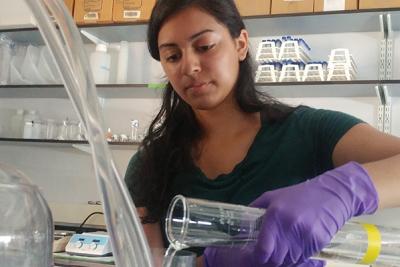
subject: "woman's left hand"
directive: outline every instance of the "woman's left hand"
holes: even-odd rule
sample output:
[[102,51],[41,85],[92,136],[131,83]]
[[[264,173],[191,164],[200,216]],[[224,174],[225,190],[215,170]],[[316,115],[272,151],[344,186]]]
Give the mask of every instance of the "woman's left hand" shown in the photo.
[[254,207],[259,207],[267,209],[260,231],[255,249],[255,255],[259,264],[267,263],[271,266],[289,266],[295,263],[305,261],[311,257],[318,255],[334,236],[350,218],[364,214],[370,214],[376,211],[378,207],[378,196],[371,178],[365,169],[359,163],[351,162],[342,166],[324,173],[308,181],[292,186],[264,193],[250,205]]

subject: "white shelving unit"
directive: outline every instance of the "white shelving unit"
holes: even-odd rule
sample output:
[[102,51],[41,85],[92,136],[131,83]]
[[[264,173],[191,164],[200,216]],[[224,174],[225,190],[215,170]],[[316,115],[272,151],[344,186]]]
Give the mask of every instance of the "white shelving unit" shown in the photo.
[[[338,11],[333,12],[296,14],[292,15],[278,15],[249,17],[245,18],[245,23],[254,44],[264,37],[269,36],[296,35],[305,35],[314,45],[314,54],[316,58],[323,59],[334,45],[345,45],[352,46],[361,70],[366,70],[361,72],[358,80],[347,83],[297,83],[289,84],[285,83],[261,84],[256,85],[263,91],[268,91],[272,96],[289,98],[294,97],[342,97],[356,96],[370,97],[376,95],[374,87],[378,84],[386,84],[396,87],[397,82],[379,78],[379,48],[384,35],[380,16],[390,14],[391,18],[392,30],[396,31],[400,30],[400,9],[380,10]],[[117,42],[123,40],[131,42],[145,42],[147,25],[143,23],[130,23],[114,25],[93,25],[81,27],[110,43]],[[0,86],[0,98],[67,98],[65,91],[61,85],[30,85],[24,86],[16,85]],[[149,89],[147,85],[133,83],[124,85],[110,84],[98,86],[99,96],[103,98],[161,98],[161,90]],[[36,45],[43,45],[43,41],[37,28],[23,28],[21,29],[0,29],[0,33],[7,35],[12,40],[23,43],[30,43]],[[400,75],[395,74],[393,78],[400,80]],[[399,94],[396,90],[392,90],[395,97]],[[85,42],[89,44],[91,42],[84,37]],[[369,47],[376,51],[368,51]],[[330,41],[329,36],[335,37]]]
[[[375,87],[378,85],[386,85],[391,87],[391,95],[394,97],[400,97],[400,88],[395,88],[400,86],[400,80],[356,80],[352,81],[312,82],[292,82],[270,83],[257,83],[256,85],[259,91],[267,93],[276,98],[292,98],[315,97],[376,97],[376,92]],[[0,86],[0,98],[29,98],[48,99],[55,98],[68,99],[68,96],[63,85],[10,85],[8,86]],[[136,98],[157,99],[162,97],[163,89],[155,89],[148,85],[142,84],[103,84],[97,86],[98,94],[100,98],[111,99]]]

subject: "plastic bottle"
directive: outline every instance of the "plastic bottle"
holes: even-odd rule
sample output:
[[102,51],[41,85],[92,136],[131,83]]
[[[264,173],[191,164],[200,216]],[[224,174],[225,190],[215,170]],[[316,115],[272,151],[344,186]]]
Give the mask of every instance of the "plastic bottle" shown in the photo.
[[24,119],[23,138],[28,139],[36,139],[40,138],[40,128],[41,126],[39,121],[40,119],[39,115],[38,115],[36,110],[29,110],[27,114],[25,114]]
[[96,36],[90,33],[85,30],[81,30],[81,33],[87,37],[91,41],[96,44],[96,50],[90,54],[90,64],[92,71],[94,80],[96,84],[105,84],[109,83],[110,79],[110,75],[111,55],[107,52],[109,45],[108,43],[102,40]]
[[120,84],[126,84],[127,82],[128,61],[129,57],[129,45],[127,41],[121,41],[119,48],[118,62],[117,77],[117,83]]
[[90,63],[95,83],[98,84],[105,84],[109,83],[110,71],[111,57],[107,52],[107,45],[103,44],[97,44],[96,47],[96,51],[91,53],[90,58]]
[[15,114],[11,117],[11,136],[14,138],[22,138],[23,134],[24,122],[24,110],[22,109],[18,109]]

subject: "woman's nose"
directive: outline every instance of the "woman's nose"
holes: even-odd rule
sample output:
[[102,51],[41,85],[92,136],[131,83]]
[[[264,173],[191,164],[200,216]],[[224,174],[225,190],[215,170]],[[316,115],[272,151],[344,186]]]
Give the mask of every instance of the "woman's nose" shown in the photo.
[[182,65],[181,66],[182,74],[190,76],[195,75],[201,71],[201,66],[199,57],[193,52],[186,52],[183,56],[181,61]]

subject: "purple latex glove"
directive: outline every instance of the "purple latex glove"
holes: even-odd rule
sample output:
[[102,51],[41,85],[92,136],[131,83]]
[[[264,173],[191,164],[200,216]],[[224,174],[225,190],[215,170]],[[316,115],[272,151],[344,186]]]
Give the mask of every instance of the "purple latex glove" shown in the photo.
[[351,217],[375,212],[378,207],[378,196],[371,179],[365,169],[359,163],[351,162],[340,167],[324,173],[308,181],[292,186],[264,193],[251,204],[251,206],[267,209],[256,244],[242,249],[207,248],[204,253],[205,266],[261,266],[265,267],[288,266],[299,266],[303,267],[322,266],[322,262],[308,260],[309,257],[316,255],[326,246],[337,232]]

